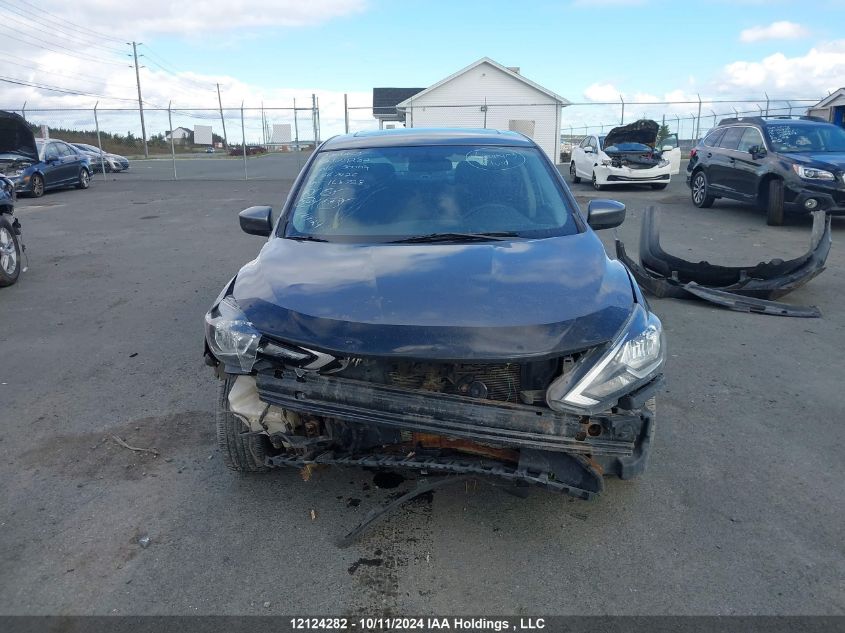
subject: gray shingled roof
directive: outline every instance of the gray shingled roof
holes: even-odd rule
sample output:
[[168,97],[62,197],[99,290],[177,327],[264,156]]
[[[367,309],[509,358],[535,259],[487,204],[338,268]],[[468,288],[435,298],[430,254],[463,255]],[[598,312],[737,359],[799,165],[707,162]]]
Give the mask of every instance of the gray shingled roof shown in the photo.
[[398,116],[395,106],[399,103],[424,90],[424,88],[402,88],[388,87],[386,88],[373,88],[373,114],[375,118],[394,118]]

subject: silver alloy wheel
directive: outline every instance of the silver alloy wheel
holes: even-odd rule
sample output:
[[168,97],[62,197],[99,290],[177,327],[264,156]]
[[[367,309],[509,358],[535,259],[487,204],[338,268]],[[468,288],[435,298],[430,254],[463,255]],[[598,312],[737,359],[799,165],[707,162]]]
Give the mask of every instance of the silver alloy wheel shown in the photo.
[[574,177],[576,174],[575,167],[574,163],[571,163],[570,166],[570,175]]
[[83,168],[81,171],[79,179],[80,183],[80,186],[84,189],[88,187],[90,179],[90,176],[88,170]]
[[13,237],[5,227],[0,227],[0,268],[8,275],[13,275],[17,267],[17,254]]
[[44,192],[44,183],[42,178],[35,174],[32,178],[32,192],[36,197],[40,197]]
[[694,179],[693,184],[693,189],[692,193],[693,201],[698,205],[702,203],[706,194],[706,181],[704,176],[702,173],[698,173]]

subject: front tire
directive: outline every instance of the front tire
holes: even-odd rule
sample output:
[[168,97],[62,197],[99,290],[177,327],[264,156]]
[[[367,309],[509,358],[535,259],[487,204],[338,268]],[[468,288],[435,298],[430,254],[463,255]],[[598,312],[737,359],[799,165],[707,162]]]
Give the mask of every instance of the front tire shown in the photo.
[[576,184],[580,183],[581,179],[577,174],[574,161],[570,165],[570,173],[571,181]]
[[594,171],[592,174],[592,184],[593,188],[597,191],[601,191],[603,189],[603,185],[599,184],[597,180],[596,174]]
[[30,183],[30,189],[32,197],[39,198],[43,195],[45,190],[44,179],[41,175],[36,173],[31,176]]
[[695,206],[699,208],[711,208],[716,198],[710,194],[706,175],[703,171],[699,171],[694,174],[692,181],[691,192],[692,201]]
[[767,224],[771,226],[781,226],[784,222],[784,188],[783,181],[775,178],[768,182],[768,193],[766,210],[767,212]]
[[5,287],[10,286],[16,282],[19,276],[21,268],[21,249],[19,241],[11,222],[6,215],[0,215],[0,287]]
[[90,184],[90,173],[87,168],[83,167],[80,171],[78,179],[77,188],[81,189],[85,189],[89,188]]
[[236,378],[230,376],[221,382],[216,414],[216,426],[218,446],[221,452],[224,464],[231,470],[239,472],[265,472],[270,470],[264,463],[270,446],[269,439],[262,435],[245,435],[249,430],[240,419],[231,412],[229,408],[228,394]]

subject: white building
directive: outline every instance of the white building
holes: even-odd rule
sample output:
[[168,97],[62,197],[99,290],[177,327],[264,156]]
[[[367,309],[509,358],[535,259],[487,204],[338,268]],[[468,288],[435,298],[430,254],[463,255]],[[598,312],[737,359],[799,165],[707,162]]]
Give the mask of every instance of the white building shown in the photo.
[[165,135],[165,140],[170,142],[171,134],[175,143],[180,144],[184,144],[190,137],[193,133],[193,131],[187,128],[183,127],[178,127],[171,131],[167,131]]
[[492,128],[517,131],[531,137],[557,164],[560,156],[560,136],[561,108],[569,105],[569,101],[522,76],[517,68],[509,68],[485,57],[399,103],[397,109],[405,112],[405,127],[435,127]]

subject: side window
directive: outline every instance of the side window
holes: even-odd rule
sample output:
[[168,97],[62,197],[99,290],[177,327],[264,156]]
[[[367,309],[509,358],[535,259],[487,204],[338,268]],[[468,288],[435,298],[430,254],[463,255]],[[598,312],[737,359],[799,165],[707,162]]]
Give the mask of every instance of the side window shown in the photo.
[[718,147],[719,142],[724,134],[726,129],[722,128],[714,131],[707,135],[704,141],[704,145],[711,147]]
[[719,144],[720,148],[736,150],[738,146],[740,139],[746,128],[740,127],[732,127],[727,129]]
[[585,137],[581,142],[579,145],[581,148],[585,148],[589,145],[591,138],[592,137]]
[[60,157],[65,157],[74,155],[74,153],[66,144],[62,143],[55,143],[56,148],[58,153]]
[[743,151],[747,152],[751,147],[756,146],[760,147],[763,146],[763,141],[762,136],[756,128],[749,128],[751,127],[745,129],[739,143],[738,148],[737,146],[738,151]]
[[56,160],[59,156],[59,154],[56,143],[47,143],[45,150],[45,160]]
[[598,145],[596,139],[596,138],[591,136],[589,144],[595,153],[596,152],[598,151]]

